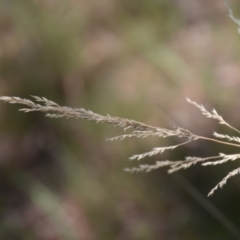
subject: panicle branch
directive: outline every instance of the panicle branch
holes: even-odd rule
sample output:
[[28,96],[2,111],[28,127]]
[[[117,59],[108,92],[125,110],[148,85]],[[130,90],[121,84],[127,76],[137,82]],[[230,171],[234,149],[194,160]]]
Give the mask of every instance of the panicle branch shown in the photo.
[[228,141],[232,141],[240,143],[240,138],[238,137],[226,135],[220,134],[216,132],[214,132],[213,135],[217,138],[227,139]]
[[194,101],[193,101],[188,98],[187,97],[187,101],[192,104],[198,108],[199,108],[203,115],[204,115],[208,118],[212,118],[218,121],[219,123],[220,124],[225,125],[239,133],[240,133],[240,131],[232,126],[223,119],[222,116],[220,116],[214,108],[212,111],[212,112],[207,111],[204,107],[204,106],[199,104]]
[[21,108],[20,111],[27,112],[37,111],[42,112],[46,112],[46,116],[52,118],[62,118],[64,117],[68,119],[71,118],[80,119],[84,119],[96,122],[96,123],[103,122],[115,125],[121,127],[125,130],[130,128],[141,131],[157,131],[158,128],[133,120],[123,118],[115,117],[108,115],[104,116],[93,112],[89,110],[85,110],[84,108],[73,108],[62,106],[60,106],[56,103],[45,98],[41,98],[36,96],[32,96],[35,101],[43,103],[43,105],[39,104],[27,99],[23,99],[18,97],[11,97],[1,96],[0,100],[13,104],[21,104],[27,106],[27,108]]
[[224,0],[224,2],[229,14],[228,15],[232,21],[236,23],[238,26],[238,32],[240,35],[240,19],[238,19],[235,17],[231,8],[229,5],[227,0]]
[[223,178],[208,194],[208,196],[214,195],[213,194],[219,187],[222,188],[226,183],[229,178],[233,177],[238,174],[240,174],[240,167],[228,173],[228,175]]

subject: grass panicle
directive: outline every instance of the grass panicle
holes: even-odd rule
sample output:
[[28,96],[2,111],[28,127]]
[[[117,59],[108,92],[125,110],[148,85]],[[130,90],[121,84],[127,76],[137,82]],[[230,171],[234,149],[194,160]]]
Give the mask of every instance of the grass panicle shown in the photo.
[[[13,104],[19,104],[24,105],[24,108],[20,108],[19,110],[27,113],[35,111],[44,112],[47,117],[54,118],[67,118],[84,119],[98,123],[102,122],[123,128],[124,132],[128,129],[133,132],[107,139],[108,141],[125,140],[123,139],[135,138],[158,137],[160,138],[175,137],[179,138],[179,144],[170,146],[158,147],[153,148],[151,151],[134,155],[129,158],[131,160],[140,160],[144,158],[162,154],[165,150],[173,150],[176,148],[197,140],[203,140],[216,142],[220,144],[228,145],[236,147],[240,147],[240,137],[226,135],[214,132],[213,135],[213,139],[195,134],[188,130],[180,127],[175,126],[173,129],[169,129],[151,126],[137,121],[108,115],[101,115],[85,109],[83,108],[72,108],[58,105],[58,104],[43,97],[32,96],[33,100],[25,99],[17,97],[12,97],[2,96],[0,99],[5,102]],[[139,166],[131,168],[126,168],[125,171],[130,172],[149,172],[156,169],[164,167],[168,167],[168,173],[173,173],[180,170],[188,168],[199,163],[203,166],[216,165],[222,164],[230,161],[234,161],[240,158],[240,154],[228,154],[220,153],[217,155],[203,158],[192,156],[187,157],[183,160],[172,161],[166,160],[157,161],[153,164],[140,164]],[[206,110],[204,106],[197,103],[187,98],[187,102],[188,102],[198,108],[204,116],[217,120],[221,124],[226,126],[240,134],[240,131],[232,126],[220,116],[214,108],[211,112]],[[209,192],[208,196],[211,196],[219,187],[222,188],[226,183],[228,179],[240,173],[240,167],[231,172],[224,178]],[[218,139],[225,139],[228,141],[223,141]],[[186,140],[182,140],[183,137]]]
[[225,5],[228,11],[228,15],[232,21],[236,23],[237,25],[239,35],[240,33],[240,19],[239,19],[234,16],[232,8],[230,7],[227,0],[224,0]]

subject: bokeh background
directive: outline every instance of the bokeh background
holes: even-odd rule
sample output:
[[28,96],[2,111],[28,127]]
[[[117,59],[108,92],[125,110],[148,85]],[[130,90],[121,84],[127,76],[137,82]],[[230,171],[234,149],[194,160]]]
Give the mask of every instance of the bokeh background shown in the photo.
[[[213,131],[235,134],[214,121],[206,118],[185,101],[186,96],[204,105],[209,109],[216,108],[223,117],[236,127],[240,129],[240,47],[236,24],[229,19],[223,1],[193,0],[8,0],[0,0],[0,94],[28,98],[32,95],[43,96],[63,105],[90,109],[98,113],[124,117],[163,127],[171,127],[176,124],[203,136],[211,136]],[[121,129],[105,124],[97,124],[80,120],[49,119],[39,112],[26,114],[17,111],[19,106],[0,103],[0,240],[109,240],[145,240],[240,239],[240,177],[236,176],[221,190],[217,191],[213,197],[207,199],[207,194],[228,172],[240,165],[233,161],[223,166],[209,167],[196,166],[184,171],[169,176],[164,168],[150,173],[129,174],[122,170],[126,167],[136,166],[139,162],[129,162],[128,158],[133,154],[147,151],[154,147],[178,143],[178,139],[133,139],[111,143],[104,140],[122,133]],[[160,159],[182,159],[186,156],[211,156],[219,152],[236,153],[238,150],[200,141],[143,161],[149,164]],[[236,0],[229,2],[236,16],[240,16],[240,2]]]

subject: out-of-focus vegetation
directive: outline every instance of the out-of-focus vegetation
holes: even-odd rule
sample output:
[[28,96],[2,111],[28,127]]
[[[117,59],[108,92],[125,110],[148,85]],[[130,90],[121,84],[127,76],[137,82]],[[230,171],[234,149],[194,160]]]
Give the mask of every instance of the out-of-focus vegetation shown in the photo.
[[[207,106],[216,108],[231,124],[239,128],[240,110],[240,58],[239,37],[235,25],[227,16],[227,12],[222,1],[193,0],[138,0],[134,1],[118,0],[50,0],[0,0],[0,94],[24,97],[31,95],[44,96],[64,105],[88,108],[96,112],[130,118],[162,127],[177,124],[207,137],[215,130],[223,130],[214,122],[201,116],[184,101],[187,96]],[[216,193],[212,199],[206,199],[207,193],[237,162],[230,165],[202,169],[197,166],[192,169],[169,176],[163,169],[149,174],[127,174],[122,169],[136,164],[126,160],[131,154],[144,152],[152,147],[168,144],[172,139],[161,142],[157,139],[135,140],[111,143],[103,141],[108,137],[115,136],[119,130],[113,127],[74,120],[47,119],[40,113],[23,114],[17,111],[17,106],[1,105],[0,131],[0,239],[29,239],[50,240],[81,239],[85,240],[106,239],[133,240],[150,239],[240,239],[239,209],[240,193],[239,177],[233,178],[225,189]],[[161,156],[154,159],[181,159],[185,156],[195,155],[199,156],[212,155],[220,151],[217,145],[206,145],[200,142]],[[240,8],[239,1],[231,1],[231,5],[237,16]],[[223,149],[226,153],[234,149]]]

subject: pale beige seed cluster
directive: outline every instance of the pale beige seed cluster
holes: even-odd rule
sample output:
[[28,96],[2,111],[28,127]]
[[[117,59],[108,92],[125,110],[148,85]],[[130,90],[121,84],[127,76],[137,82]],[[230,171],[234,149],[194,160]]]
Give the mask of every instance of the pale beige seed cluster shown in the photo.
[[[115,126],[121,127],[125,132],[128,128],[132,133],[125,134],[108,139],[109,141],[122,140],[129,138],[139,138],[156,137],[160,138],[175,137],[181,139],[179,144],[170,146],[156,147],[149,151],[144,153],[132,155],[129,159],[132,160],[140,160],[147,157],[151,157],[157,155],[161,155],[164,151],[173,150],[176,148],[200,139],[208,141],[216,142],[220,144],[230,145],[236,147],[240,147],[240,137],[226,135],[214,132],[212,138],[209,138],[195,134],[186,129],[179,127],[174,127],[173,129],[169,129],[151,126],[137,121],[108,115],[104,116],[82,108],[72,108],[58,105],[58,104],[43,97],[32,96],[33,100],[18,98],[20,97],[13,97],[1,96],[0,100],[13,104],[20,104],[25,106],[19,111],[28,112],[37,111],[46,113],[45,116],[52,118],[67,118],[84,119],[96,122],[97,123],[102,122],[114,125]],[[219,153],[218,155],[203,158],[197,157],[187,157],[183,160],[172,161],[168,160],[160,160],[151,165],[149,164],[142,164],[136,167],[124,169],[129,172],[148,172],[163,167],[169,167],[168,172],[172,173],[182,169],[186,169],[200,162],[201,166],[217,165],[225,163],[229,161],[234,161],[240,158],[240,153],[230,154]],[[197,103],[187,98],[188,102],[198,108],[204,116],[217,120],[220,124],[225,125],[240,134],[240,131],[232,126],[223,119],[221,115],[219,115],[215,109],[210,112],[205,109],[204,106]],[[240,167],[228,173],[209,193],[208,196],[212,195],[218,188],[226,184],[228,179],[240,173]],[[223,139],[227,141],[218,140],[220,139]]]

